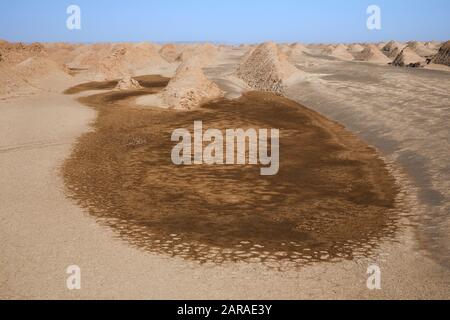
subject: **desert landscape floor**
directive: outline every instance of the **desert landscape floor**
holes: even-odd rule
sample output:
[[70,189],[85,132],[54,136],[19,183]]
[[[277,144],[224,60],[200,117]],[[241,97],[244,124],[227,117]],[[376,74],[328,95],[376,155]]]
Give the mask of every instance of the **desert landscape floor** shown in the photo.
[[[196,260],[156,253],[123,240],[116,230],[97,222],[98,218],[93,217],[67,197],[61,170],[65,160],[69,158],[77,140],[82,134],[92,131],[91,125],[99,113],[79,103],[76,96],[46,93],[39,95],[0,102],[0,158],[2,206],[0,232],[0,298],[79,299],[125,298],[146,299],[237,299],[368,298],[448,298],[449,270],[431,258],[426,250],[422,250],[418,245],[416,230],[404,213],[400,215],[395,236],[383,239],[374,247],[362,248],[364,253],[370,248],[370,255],[358,255],[348,260],[317,262],[295,267],[275,268],[263,264],[243,261],[225,261],[219,264],[200,263]],[[82,274],[82,290],[69,291],[66,286],[66,268],[70,265],[80,265]],[[380,265],[382,272],[382,290],[369,291],[366,286],[367,267],[372,264]],[[85,92],[86,97],[93,92]]]
[[[203,262],[222,263],[226,261],[264,262],[273,267],[282,267],[286,261],[296,266],[317,261],[335,261],[370,255],[370,251],[384,238],[393,238],[402,205],[398,199],[398,188],[393,177],[375,152],[339,125],[330,121],[292,101],[269,93],[249,92],[238,99],[221,99],[204,105],[196,111],[182,112],[133,106],[133,97],[161,89],[162,80],[155,75],[154,84],[147,83],[147,89],[122,92],[112,91],[81,98],[81,102],[98,110],[99,115],[94,125],[95,131],[84,135],[63,167],[64,176],[71,196],[102,222],[116,229],[121,237],[146,250]],[[277,128],[281,130],[280,147],[282,163],[277,175],[270,177],[260,176],[260,167],[249,165],[227,165],[177,166],[172,163],[170,157],[172,147],[171,134],[176,128],[191,128],[197,119],[202,119],[205,128],[224,130],[230,128]],[[106,85],[98,82],[98,89],[103,89]]]
[[418,207],[411,212],[410,220],[417,226],[416,233],[421,247],[444,266],[450,267],[450,187],[450,173],[448,161],[450,154],[449,126],[450,114],[450,72],[405,68],[395,68],[364,63],[335,61],[314,57],[310,63],[299,62],[298,67],[317,76],[313,80],[291,86],[287,91],[288,97],[303,104],[344,125],[370,144],[380,150],[389,162],[397,163],[412,181],[418,197]]

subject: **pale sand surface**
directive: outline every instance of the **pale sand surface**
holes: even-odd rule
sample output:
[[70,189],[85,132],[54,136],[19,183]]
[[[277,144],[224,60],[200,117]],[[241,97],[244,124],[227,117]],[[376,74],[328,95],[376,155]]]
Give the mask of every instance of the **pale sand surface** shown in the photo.
[[450,267],[450,241],[449,234],[450,216],[450,174],[448,162],[450,155],[449,127],[450,113],[450,73],[430,70],[395,68],[350,62],[334,63],[323,59],[320,67],[316,66],[304,69],[318,76],[321,80],[298,84],[289,88],[287,96],[306,105],[330,118],[343,124],[368,142],[381,150],[388,160],[395,161],[411,176],[414,183],[418,188],[420,203],[426,206],[424,212],[413,212],[415,222],[419,224],[417,235],[420,240],[421,246],[427,249],[433,257],[444,265]]
[[[368,298],[448,298],[449,272],[416,250],[411,230],[407,228],[396,244],[382,244],[372,261],[363,258],[343,262],[319,264],[296,270],[276,271],[253,264],[229,264],[221,266],[203,266],[176,258],[160,256],[140,251],[117,239],[111,230],[100,226],[77,206],[65,197],[63,184],[59,174],[59,166],[68,155],[77,136],[89,129],[88,123],[96,117],[93,111],[77,103],[72,97],[52,94],[1,102],[0,109],[1,136],[0,149],[1,190],[2,198],[0,233],[0,298],[36,298],[45,299],[68,298],[72,299],[99,298],[173,299],[181,298],[206,299],[213,298],[232,299]],[[366,287],[366,268],[373,263],[379,264],[383,270],[382,291],[369,291]],[[72,264],[80,265],[82,272],[82,291],[69,291],[65,284],[66,278],[65,269]]]

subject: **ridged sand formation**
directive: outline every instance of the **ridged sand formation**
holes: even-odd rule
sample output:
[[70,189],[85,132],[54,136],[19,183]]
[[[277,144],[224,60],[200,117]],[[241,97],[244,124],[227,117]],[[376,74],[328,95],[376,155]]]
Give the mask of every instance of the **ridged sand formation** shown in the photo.
[[450,66],[450,41],[446,41],[441,47],[436,55],[432,58],[432,62],[436,64],[440,64]]
[[116,87],[117,90],[131,90],[138,89],[142,88],[138,81],[129,76],[126,77],[122,78],[118,83]]
[[287,61],[286,55],[279,51],[277,45],[271,42],[267,42],[260,45],[247,56],[243,60],[236,72],[236,76],[244,81],[250,88],[262,91],[271,92],[278,94],[282,94],[286,83],[302,75],[301,71]]
[[377,46],[373,45],[367,45],[365,49],[362,52],[355,54],[355,60],[382,64],[387,64],[391,62],[391,60],[387,57],[379,50]]
[[195,108],[206,102],[223,96],[224,93],[220,90],[218,86],[207,78],[200,67],[197,62],[193,60],[194,62],[188,61],[179,66],[174,77],[170,81],[166,88],[161,93],[157,95],[144,96],[137,99],[138,105],[163,107],[167,108],[181,110],[190,110]]
[[406,46],[395,41],[389,41],[382,49],[382,53],[383,53],[388,57],[392,59],[394,59],[402,50]]
[[342,60],[348,60],[350,61],[354,59],[353,55],[349,52],[347,46],[343,45],[344,44],[340,44],[330,51],[329,55]]
[[425,46],[423,43],[415,41],[412,41],[407,43],[407,47],[411,49],[418,55],[425,58],[430,58],[437,53],[437,50],[433,50]]
[[405,67],[420,67],[425,65],[426,63],[426,59],[420,56],[411,48],[407,46],[402,50],[392,63],[392,65],[396,66]]

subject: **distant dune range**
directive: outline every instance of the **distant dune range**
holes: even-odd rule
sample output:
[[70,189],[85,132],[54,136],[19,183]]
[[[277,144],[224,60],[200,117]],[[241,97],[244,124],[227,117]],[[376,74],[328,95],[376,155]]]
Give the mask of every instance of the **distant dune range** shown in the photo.
[[[205,67],[221,58],[225,52],[234,49],[245,50],[247,53],[237,74],[246,81],[255,82],[255,76],[260,78],[269,77],[263,86],[268,86],[272,80],[281,91],[280,82],[269,69],[276,70],[285,76],[284,82],[295,74],[300,77],[299,71],[289,67],[288,62],[291,58],[298,61],[301,56],[306,61],[313,55],[320,55],[344,61],[361,61],[380,64],[392,63],[397,66],[430,68],[448,71],[449,51],[445,49],[449,45],[438,42],[420,42],[414,41],[403,43],[393,41],[376,45],[363,43],[328,45],[279,44],[269,43],[262,44],[264,50],[255,45],[244,45],[237,47],[222,45],[218,46],[210,44],[171,44],[161,45],[144,42],[140,43],[109,43],[91,44],[41,43],[28,44],[0,41],[0,97],[21,96],[43,91],[58,92],[81,81],[101,81],[153,74],[159,74],[172,77],[181,63]],[[253,60],[266,59],[267,64],[262,64],[259,71],[245,65],[248,58]],[[276,55],[279,62],[272,64]],[[404,48],[411,52],[403,52]],[[260,72],[251,76],[252,72]],[[47,81],[40,81],[43,77]]]

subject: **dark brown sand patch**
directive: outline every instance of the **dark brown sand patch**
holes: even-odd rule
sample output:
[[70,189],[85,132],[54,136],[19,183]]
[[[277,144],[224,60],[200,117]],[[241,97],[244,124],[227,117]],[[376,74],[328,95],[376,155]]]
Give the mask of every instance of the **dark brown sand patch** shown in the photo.
[[[133,107],[132,98],[146,90],[121,92],[112,92],[81,98],[82,102],[97,109],[99,114],[95,126],[95,131],[82,136],[71,157],[65,163],[63,173],[71,196],[102,222],[118,230],[121,237],[147,250],[206,262],[241,261],[262,261],[270,264],[287,261],[297,264],[338,259],[352,259],[355,254],[368,256],[381,240],[393,237],[396,229],[396,209],[394,205],[397,192],[395,182],[374,150],[363,143],[341,126],[290,100],[267,93],[251,92],[236,100],[222,100],[206,104],[199,111],[181,112]],[[202,120],[204,128],[280,128],[280,170],[277,176],[260,176],[259,166],[222,166],[216,165],[176,166],[171,163],[171,132],[177,128],[187,128],[192,131],[195,120]]]

